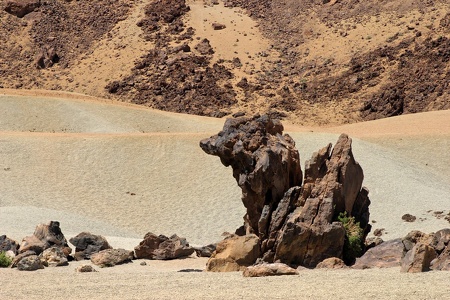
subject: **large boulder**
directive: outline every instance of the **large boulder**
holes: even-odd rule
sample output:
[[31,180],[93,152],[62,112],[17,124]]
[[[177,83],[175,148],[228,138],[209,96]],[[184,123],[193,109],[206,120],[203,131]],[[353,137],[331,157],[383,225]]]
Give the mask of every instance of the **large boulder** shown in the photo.
[[415,244],[413,248],[406,253],[401,262],[401,271],[403,272],[414,273],[428,271],[430,270],[431,261],[437,257],[436,250],[435,252],[434,248],[426,244],[420,242]]
[[342,258],[349,264],[353,263],[355,258],[364,251],[364,240],[371,228],[369,221],[369,205],[368,190],[362,186],[364,176],[361,166],[355,161],[352,151],[352,139],[342,133],[334,147],[330,144],[316,152],[306,163],[304,183],[301,187],[302,177],[299,155],[292,138],[283,132],[283,127],[280,122],[266,115],[258,116],[227,119],[222,131],[218,134],[200,142],[200,147],[208,154],[219,156],[223,165],[232,167],[234,177],[242,190],[242,200],[247,210],[244,220],[245,233],[255,233],[261,240],[261,256],[267,263],[278,261],[291,265],[313,267],[325,259],[333,257]]
[[448,228],[437,231],[434,235],[432,240],[431,245],[435,250],[439,256],[431,262],[430,267],[433,270],[450,271],[450,229]]
[[20,245],[19,252],[20,253],[26,252],[29,251],[34,251],[38,256],[41,252],[42,253],[45,248],[45,243],[35,236],[31,235],[32,236],[28,236],[24,237]]
[[105,267],[113,267],[113,266],[129,262],[133,259],[133,251],[130,251],[122,249],[106,249],[91,255],[91,262],[98,266]]
[[185,238],[179,238],[176,234],[171,236],[170,238],[163,235],[158,236],[150,232],[145,235],[144,240],[135,248],[135,254],[136,258],[141,259],[139,258],[162,260],[167,260],[180,258],[189,256],[195,252],[194,248],[189,245]]
[[253,234],[243,236],[231,235],[218,243],[216,249],[207,262],[206,270],[216,272],[230,272],[243,270],[245,267],[253,265],[260,255],[260,247],[259,238]]
[[90,259],[91,255],[105,249],[110,249],[112,248],[106,239],[106,238],[100,235],[95,235],[88,232],[82,232],[68,241],[75,246],[75,254],[74,256],[76,260]]
[[43,263],[37,255],[31,255],[25,257],[19,261],[17,265],[17,269],[21,271],[34,271],[39,269],[43,269],[44,267]]
[[0,252],[4,252],[11,251],[16,255],[18,253],[19,245],[16,241],[9,238],[5,235],[1,235],[0,238]]
[[404,254],[404,245],[401,239],[390,240],[382,243],[366,251],[363,256],[357,258],[355,264],[351,267],[357,269],[380,268],[387,268],[396,267],[400,266],[401,260]]
[[40,0],[7,0],[6,3],[4,10],[9,13],[20,18],[24,17],[25,15],[30,13],[40,6]]
[[271,276],[292,275],[297,275],[300,273],[296,269],[292,268],[285,264],[281,263],[262,263],[264,264],[259,264],[245,268],[243,272],[243,277],[260,277]]

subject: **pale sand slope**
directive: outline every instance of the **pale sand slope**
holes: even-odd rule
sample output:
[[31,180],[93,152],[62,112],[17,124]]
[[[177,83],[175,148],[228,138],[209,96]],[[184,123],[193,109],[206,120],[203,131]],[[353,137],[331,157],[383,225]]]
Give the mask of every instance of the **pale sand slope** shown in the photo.
[[[44,93],[39,97],[0,96],[0,232],[18,240],[32,233],[38,223],[58,220],[67,238],[84,230],[107,236],[113,246],[132,249],[147,231],[169,235],[175,233],[185,237],[193,244],[204,244],[219,240],[222,231],[232,231],[241,224],[244,211],[239,191],[229,169],[222,166],[218,158],[204,154],[198,146],[199,140],[216,133],[221,129],[224,120],[159,112],[130,105],[112,104],[74,95],[51,99],[52,94]],[[240,274],[178,273],[174,271],[186,268],[204,269],[206,260],[190,258],[171,262],[149,262],[145,267],[136,262],[91,274],[74,274],[75,263],[66,268],[50,269],[29,273],[0,269],[2,281],[0,299],[33,299],[54,297],[64,299],[86,298],[97,299],[235,299],[265,297],[269,299],[283,298],[350,299],[373,297],[384,299],[445,299],[450,292],[447,273],[400,274],[398,269],[359,271],[304,271],[297,277],[243,279]],[[312,153],[330,142],[335,143],[340,132],[348,132],[354,139],[354,155],[365,171],[364,185],[371,189],[371,220],[375,220],[374,228],[386,228],[385,239],[401,237],[414,228],[429,232],[450,226],[447,221],[436,219],[428,210],[441,210],[448,212],[450,208],[449,152],[450,134],[450,110],[388,119],[334,128],[306,128],[286,127],[297,143],[303,163]],[[425,219],[405,224],[400,218],[406,212]],[[435,172],[433,165],[442,168]]]

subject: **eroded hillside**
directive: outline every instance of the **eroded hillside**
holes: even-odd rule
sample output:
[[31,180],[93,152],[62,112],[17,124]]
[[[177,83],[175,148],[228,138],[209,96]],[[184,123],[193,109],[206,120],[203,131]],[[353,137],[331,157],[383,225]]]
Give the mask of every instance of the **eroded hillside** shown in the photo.
[[208,0],[61,1],[38,1],[38,6],[22,18],[4,11],[8,1],[3,1],[0,16],[0,39],[7,42],[0,43],[0,87],[10,88],[62,90],[132,102],[164,110],[219,117],[239,112],[270,112],[300,124],[338,124],[382,118],[401,114],[450,108],[449,84],[450,80],[450,4],[446,1],[402,1],[398,0],[366,1],[351,0],[311,1],[228,0],[224,1]]

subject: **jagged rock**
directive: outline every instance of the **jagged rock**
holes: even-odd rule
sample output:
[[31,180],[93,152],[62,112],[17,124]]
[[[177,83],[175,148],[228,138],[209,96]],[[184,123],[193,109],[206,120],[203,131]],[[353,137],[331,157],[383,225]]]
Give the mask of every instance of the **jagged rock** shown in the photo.
[[291,187],[301,185],[302,177],[299,155],[295,147],[295,143],[289,135],[282,135],[283,125],[277,120],[272,120],[268,115],[258,116],[251,117],[243,117],[227,119],[222,131],[218,134],[200,142],[200,146],[206,153],[220,157],[222,163],[226,166],[231,166],[233,170],[233,175],[242,190],[242,200],[247,210],[246,216],[244,217],[247,233],[254,233],[264,237],[267,236],[270,215],[276,208],[287,190]]
[[36,68],[41,69],[49,68],[59,61],[59,57],[56,52],[55,48],[47,46],[45,46],[39,53],[36,57],[35,62],[35,64]]
[[72,250],[68,245],[65,237],[60,228],[60,223],[57,221],[50,221],[49,224],[41,224],[37,226],[35,230],[33,235],[44,243],[44,250],[54,246],[61,248],[66,256],[68,256],[71,254]]
[[18,253],[19,245],[17,242],[9,238],[5,235],[1,235],[0,238],[0,252],[4,252],[11,251],[16,255]]
[[443,229],[436,232],[433,236],[432,240],[430,244],[438,253],[440,253],[449,245],[450,241],[450,230],[448,227],[447,229]]
[[21,271],[34,271],[40,269],[44,269],[44,266],[42,262],[37,255],[31,255],[23,258],[19,261],[17,265],[17,269]]
[[211,256],[216,249],[217,244],[210,244],[205,246],[199,247],[194,247],[195,252],[198,257],[211,257]]
[[420,231],[415,230],[410,232],[402,239],[402,241],[404,245],[404,251],[405,253],[411,250],[417,243],[421,243],[429,245],[432,243],[433,239],[433,234],[427,234]]
[[368,189],[362,188],[363,174],[362,169],[354,159],[351,147],[352,140],[343,133],[339,138],[335,146],[331,152],[331,144],[312,155],[312,159],[306,162],[305,175],[305,181],[295,210],[289,217],[278,234],[277,240],[274,247],[275,251],[274,259],[290,264],[314,267],[320,262],[327,258],[334,257],[342,258],[346,232],[342,223],[335,221],[336,216],[343,212],[355,218],[355,225],[358,221],[364,234],[360,239],[363,248],[365,237],[370,230],[369,219],[369,208]]
[[257,259],[260,255],[260,247],[259,238],[253,234],[241,236],[232,235],[218,243],[215,251],[207,263],[206,270],[216,272],[226,272],[239,271],[250,265],[254,264]]
[[19,253],[27,252],[28,251],[32,251],[36,253],[38,255],[44,251],[45,247],[45,243],[36,237],[37,236],[31,235],[33,236],[28,236],[24,238],[23,239],[20,246],[19,251]]
[[43,260],[44,265],[51,267],[64,266],[68,265],[68,260],[61,248],[57,247],[52,247],[47,249],[46,249],[40,254],[40,258],[42,262]]
[[40,6],[40,0],[7,0],[6,3],[4,10],[9,13],[20,18],[21,18],[30,13]]
[[428,271],[430,270],[431,261],[437,257],[436,251],[430,246],[419,241],[413,248],[406,253],[401,262],[401,271],[403,272],[414,273]]
[[149,259],[166,260],[175,259],[188,256],[194,253],[194,248],[190,247],[188,243],[185,238],[181,238],[176,235],[177,234],[173,235],[169,238],[163,235],[158,236],[150,232],[145,235],[144,240],[135,248],[135,255],[137,259],[144,258]]
[[116,265],[125,263],[130,262],[133,258],[133,251],[130,251],[122,249],[106,249],[91,255],[91,262],[98,266],[105,267],[112,267]]
[[271,276],[292,275],[298,275],[299,273],[297,270],[292,268],[285,264],[281,263],[265,263],[251,266],[244,269],[243,274],[244,277],[260,277]]
[[430,268],[433,270],[450,271],[450,229],[443,229],[438,231],[434,234],[433,239],[431,245],[439,255],[436,259],[431,262]]
[[[247,210],[244,220],[245,233],[256,233],[261,241],[261,255],[264,261],[269,262],[279,261],[291,265],[302,265],[308,267],[314,267],[324,259],[332,257],[345,258],[343,253],[348,234],[352,234],[337,218],[341,213],[345,213],[355,226],[359,225],[357,232],[360,243],[359,248],[364,249],[364,240],[371,228],[369,221],[369,206],[368,189],[361,187],[364,178],[362,169],[353,157],[351,145],[353,141],[346,135],[342,133],[333,149],[331,144],[314,153],[311,159],[306,162],[305,181],[301,188],[302,172],[300,168],[300,159],[293,140],[288,134],[283,135],[283,126],[279,121],[267,115],[242,118],[227,119],[222,131],[218,134],[200,142],[200,147],[208,154],[219,156],[223,165],[232,167],[234,177],[242,190],[242,200]],[[348,255],[351,249],[346,249],[347,258],[354,260],[354,256]]]
[[99,272],[91,265],[80,265],[82,266],[78,266],[75,270],[77,272],[83,273],[86,272]]
[[100,235],[95,235],[88,232],[83,232],[69,240],[75,247],[75,256],[74,256],[76,260],[89,259],[92,254],[103,250],[112,248],[104,237]]
[[394,239],[382,243],[366,251],[363,256],[357,258],[355,263],[351,268],[357,269],[380,268],[385,268],[398,267],[404,254],[404,246],[401,239]]
[[450,245],[447,245],[439,255],[439,256],[430,263],[430,269],[435,270],[446,271],[450,271]]
[[316,268],[321,269],[319,268],[330,269],[339,269],[348,268],[348,267],[344,262],[342,259],[334,257],[330,258],[328,258],[317,264]]

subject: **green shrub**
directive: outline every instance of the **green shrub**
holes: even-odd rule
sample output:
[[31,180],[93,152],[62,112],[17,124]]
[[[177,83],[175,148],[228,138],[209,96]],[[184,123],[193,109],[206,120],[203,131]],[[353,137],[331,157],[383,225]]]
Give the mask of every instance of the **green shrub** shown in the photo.
[[9,258],[3,250],[1,253],[0,251],[0,267],[1,267],[5,268],[10,266],[12,262],[12,259],[10,257]]
[[346,212],[344,212],[339,214],[338,219],[343,225],[345,230],[345,237],[343,253],[343,259],[346,264],[350,265],[354,263],[356,258],[361,256],[363,253],[363,242],[364,234],[363,230],[360,226],[360,223],[355,221],[354,217],[349,217]]

